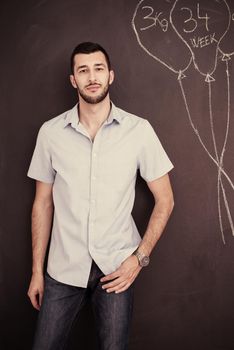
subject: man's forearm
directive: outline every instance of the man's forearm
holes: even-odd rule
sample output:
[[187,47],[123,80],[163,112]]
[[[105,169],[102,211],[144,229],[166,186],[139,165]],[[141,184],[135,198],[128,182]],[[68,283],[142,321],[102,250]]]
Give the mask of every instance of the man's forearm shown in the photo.
[[[174,203],[173,200],[173,196],[169,196],[169,198],[161,200],[158,200],[151,215],[147,229],[145,234],[138,248],[139,252],[143,253],[144,255],[149,256],[151,252],[161,235],[169,218],[173,208]],[[101,282],[105,282],[102,288],[106,289],[108,293],[112,292],[119,293],[125,291],[133,282],[139,273],[141,269],[139,263],[133,254],[126,259],[117,270],[101,279]]]
[[164,229],[171,214],[174,206],[173,198],[168,199],[170,200],[165,201],[161,201],[159,200],[155,205],[148,224],[147,229],[139,246],[139,251],[148,256],[149,256],[157,242],[162,234]]
[[32,212],[32,252],[33,256],[32,273],[43,273],[44,261],[50,235],[52,221],[53,211],[53,205],[52,201],[34,201]]

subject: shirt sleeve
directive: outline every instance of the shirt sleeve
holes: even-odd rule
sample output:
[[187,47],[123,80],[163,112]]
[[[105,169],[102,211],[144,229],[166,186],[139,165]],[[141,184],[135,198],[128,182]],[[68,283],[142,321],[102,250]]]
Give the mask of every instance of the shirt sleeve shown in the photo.
[[43,124],[39,131],[37,138],[36,145],[34,151],[29,168],[27,175],[29,177],[42,182],[48,183],[52,183],[54,182],[55,174],[56,173],[52,166],[51,156],[51,152],[50,150],[48,137],[46,134],[45,129],[45,125]]
[[172,164],[163,147],[153,128],[146,119],[143,127],[143,131],[141,139],[142,139],[140,152],[139,157],[139,168],[141,176],[146,182],[152,181],[166,174],[173,168],[173,164]]

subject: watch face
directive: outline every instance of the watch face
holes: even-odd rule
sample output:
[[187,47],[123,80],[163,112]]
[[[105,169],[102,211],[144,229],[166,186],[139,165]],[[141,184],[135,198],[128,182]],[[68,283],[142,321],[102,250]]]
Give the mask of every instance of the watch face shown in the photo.
[[150,260],[148,256],[144,256],[141,260],[140,266],[141,265],[143,267],[147,266],[149,264],[149,260]]

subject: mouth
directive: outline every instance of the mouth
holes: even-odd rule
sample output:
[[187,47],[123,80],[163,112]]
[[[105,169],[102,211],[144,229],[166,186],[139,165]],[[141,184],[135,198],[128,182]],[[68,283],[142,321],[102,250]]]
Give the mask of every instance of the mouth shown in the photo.
[[87,86],[86,89],[91,92],[96,92],[100,87],[100,85],[98,84],[94,84]]

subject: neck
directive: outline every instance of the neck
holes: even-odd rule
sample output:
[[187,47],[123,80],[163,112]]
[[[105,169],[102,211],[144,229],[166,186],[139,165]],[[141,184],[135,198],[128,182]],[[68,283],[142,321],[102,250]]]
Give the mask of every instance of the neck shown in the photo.
[[79,114],[80,122],[85,126],[89,128],[99,128],[105,121],[108,117],[110,110],[110,99],[108,94],[105,99],[97,104],[93,104],[87,103],[81,98],[80,97],[79,110]]

